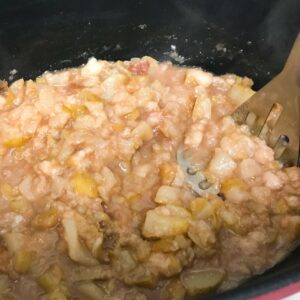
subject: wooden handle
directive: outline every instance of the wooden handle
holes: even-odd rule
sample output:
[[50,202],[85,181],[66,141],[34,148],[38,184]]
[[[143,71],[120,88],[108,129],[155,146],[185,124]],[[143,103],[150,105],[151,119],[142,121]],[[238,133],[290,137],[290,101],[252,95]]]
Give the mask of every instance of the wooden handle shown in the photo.
[[299,89],[300,87],[300,33],[298,33],[298,35],[296,39],[289,55],[287,61],[283,70],[283,73],[290,78],[296,78],[296,82],[298,83]]

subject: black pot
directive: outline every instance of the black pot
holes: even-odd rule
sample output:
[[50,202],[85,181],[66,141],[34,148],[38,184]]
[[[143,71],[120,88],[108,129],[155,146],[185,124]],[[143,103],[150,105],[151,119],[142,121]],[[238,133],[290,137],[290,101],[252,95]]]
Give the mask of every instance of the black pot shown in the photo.
[[[140,56],[149,55],[159,60],[170,60],[175,63],[200,66],[217,74],[234,73],[251,77],[255,83],[254,88],[261,87],[281,70],[293,42],[300,28],[300,0],[175,0],[126,0],[94,0],[88,1],[72,0],[39,0],[11,1],[0,1],[0,78],[10,80],[21,78],[33,78],[45,71],[81,65],[91,56],[108,60],[127,59]],[[295,281],[300,280],[299,248],[283,262],[264,274],[254,278],[238,288],[211,298],[216,299],[247,299]],[[18,73],[10,72],[15,69]]]

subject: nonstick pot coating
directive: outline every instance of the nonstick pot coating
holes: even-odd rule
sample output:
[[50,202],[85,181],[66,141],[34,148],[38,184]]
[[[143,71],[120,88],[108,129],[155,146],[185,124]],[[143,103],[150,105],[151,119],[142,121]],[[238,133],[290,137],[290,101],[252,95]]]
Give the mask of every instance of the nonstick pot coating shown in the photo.
[[[293,42],[300,28],[300,0],[290,0],[265,1],[257,0],[154,0],[150,1],[136,0],[93,0],[89,1],[47,0],[12,1],[0,1],[0,79],[13,80],[23,77],[27,79],[36,77],[46,70],[52,70],[81,65],[91,56],[108,60],[121,60],[148,55],[160,60],[170,60],[177,64],[202,67],[217,74],[230,73],[249,76],[254,80],[255,88],[261,87],[281,70]],[[215,299],[246,299],[300,279],[299,248],[283,262],[264,274],[254,278],[238,288],[220,295],[206,298]]]

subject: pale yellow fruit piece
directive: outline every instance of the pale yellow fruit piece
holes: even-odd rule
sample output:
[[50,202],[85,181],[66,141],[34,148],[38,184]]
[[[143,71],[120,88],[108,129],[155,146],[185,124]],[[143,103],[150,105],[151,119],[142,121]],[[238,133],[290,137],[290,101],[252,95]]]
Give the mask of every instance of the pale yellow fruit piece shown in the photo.
[[72,184],[75,192],[81,196],[96,197],[98,196],[97,184],[95,180],[87,173],[76,173],[72,178]]
[[160,169],[160,176],[164,185],[168,185],[172,183],[175,178],[177,170],[176,164],[167,162],[166,162],[162,164],[159,169]]
[[137,193],[130,193],[126,198],[126,201],[127,199],[128,203],[133,204],[137,202],[141,197],[141,195]]
[[40,276],[37,279],[37,283],[45,290],[49,292],[53,291],[58,287],[61,280],[62,280],[63,274],[63,273],[59,266],[55,265],[52,266]]
[[256,93],[251,89],[251,88],[243,86],[239,84],[236,84],[232,86],[228,93],[228,95],[234,104],[238,106],[245,102],[247,100],[253,95]]
[[30,251],[22,249],[16,252],[13,259],[14,268],[16,271],[17,272],[21,274],[26,273],[30,270],[31,265],[32,261],[32,255],[33,255],[32,251]]
[[199,95],[196,100],[193,110],[192,117],[193,122],[203,119],[211,119],[211,110],[212,108],[211,101],[206,94],[206,93]]
[[132,135],[140,137],[143,141],[149,141],[153,136],[152,128],[147,122],[141,121],[138,126],[132,131]]
[[51,209],[46,210],[39,214],[33,219],[32,224],[35,228],[41,229],[45,229],[50,228],[56,225],[59,219],[59,215],[57,210],[53,208],[49,208]]
[[47,83],[46,78],[41,76],[40,76],[36,78],[36,83],[43,84]]
[[100,97],[91,92],[87,91],[82,91],[76,96],[81,99],[86,101],[99,102],[103,102],[104,100]]
[[231,178],[224,181],[221,186],[221,190],[226,193],[227,192],[233,188],[245,189],[247,186],[247,185],[242,179],[236,178]]
[[15,137],[17,138],[12,138],[5,141],[4,140],[3,146],[7,148],[18,148],[24,146],[28,141],[29,143],[30,138],[28,137]]
[[186,292],[186,291],[180,280],[176,279],[173,279],[165,285],[162,291],[162,299],[167,300],[184,300]]
[[[47,294],[47,297],[45,297],[45,300],[66,300],[70,299],[67,288],[63,285],[61,285],[53,291],[51,293]],[[44,298],[42,299],[44,300]]]
[[208,200],[209,199],[200,197],[192,200],[190,204],[190,208],[193,215],[198,215],[196,214],[202,213],[206,211],[210,211],[210,207],[208,201]]
[[121,132],[125,127],[126,126],[122,123],[112,123],[112,124],[111,126],[113,131],[116,132]]
[[182,270],[182,266],[179,259],[177,258],[175,254],[169,253],[162,253],[158,252],[156,253],[152,253],[149,259],[149,263],[155,267],[158,271],[158,272],[164,276],[169,277],[170,277],[181,272]]
[[80,240],[79,233],[80,228],[78,227],[82,225],[83,224],[77,224],[73,215],[71,214],[70,216],[66,217],[62,220],[62,224],[64,229],[64,236],[66,243],[67,241],[69,257],[76,262],[77,262],[83,265],[90,266],[97,265],[98,261],[94,258],[90,252],[86,247]]
[[30,210],[30,204],[23,198],[19,197],[16,199],[11,199],[10,206],[11,210],[16,213],[20,214],[24,214]]
[[6,97],[5,96],[6,105],[10,106],[13,105],[13,101],[15,100],[15,96],[14,95],[10,89],[8,89]]
[[216,242],[216,239],[215,234],[211,226],[206,222],[202,220],[200,220],[196,222],[193,222],[190,226],[188,230],[188,235],[191,240],[200,248],[204,250],[211,250],[214,246]]
[[205,269],[207,270],[203,270],[195,271],[193,270],[182,274],[181,279],[181,281],[184,286],[187,290],[190,295],[205,294],[210,292],[214,290],[220,285],[223,280],[225,276],[225,272],[223,270],[217,269]]
[[158,207],[153,210],[148,211],[146,217],[145,222],[143,228],[143,235],[146,237],[163,237],[174,236],[180,234],[186,233],[188,229],[191,216],[189,212],[186,209],[172,205]]
[[156,203],[163,204],[170,204],[181,205],[181,201],[180,198],[181,190],[179,189],[180,188],[163,185],[158,190],[156,194],[156,196],[154,200]]
[[10,184],[2,182],[0,186],[0,190],[3,196],[7,197],[8,199],[12,199],[16,197],[18,194],[18,193],[17,189],[11,186]]
[[138,109],[136,109],[131,112],[125,115],[125,119],[130,120],[135,120],[139,118],[140,117],[140,113]]
[[103,289],[102,288],[91,281],[84,281],[86,282],[82,282],[77,285],[77,289],[89,300],[96,300],[105,299],[106,297],[106,295]]
[[88,113],[88,108],[87,110],[86,106],[78,104],[73,104],[71,105],[64,105],[62,109],[63,109],[64,112],[69,114],[74,118],[79,117],[77,116],[83,115]]
[[205,87],[207,87],[212,84],[213,79],[213,75],[210,73],[203,71],[200,69],[189,69],[188,71],[187,69],[186,75],[185,84],[189,86],[199,85]]

